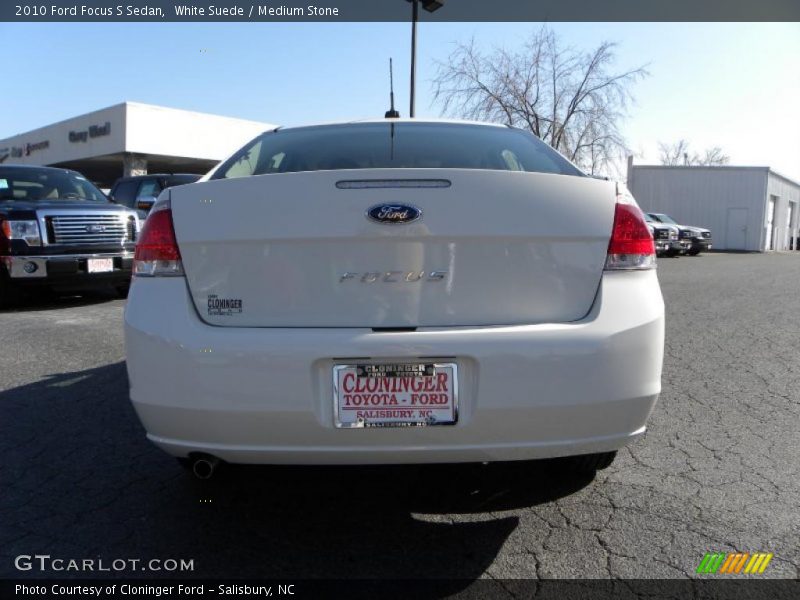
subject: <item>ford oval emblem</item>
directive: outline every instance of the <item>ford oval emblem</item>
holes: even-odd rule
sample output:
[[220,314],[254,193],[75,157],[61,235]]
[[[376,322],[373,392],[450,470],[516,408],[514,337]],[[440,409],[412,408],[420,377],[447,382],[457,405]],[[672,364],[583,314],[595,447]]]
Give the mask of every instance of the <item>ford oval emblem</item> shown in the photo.
[[422,214],[421,209],[407,204],[382,204],[371,207],[366,214],[368,218],[377,222],[385,224],[403,224],[412,222],[420,218]]

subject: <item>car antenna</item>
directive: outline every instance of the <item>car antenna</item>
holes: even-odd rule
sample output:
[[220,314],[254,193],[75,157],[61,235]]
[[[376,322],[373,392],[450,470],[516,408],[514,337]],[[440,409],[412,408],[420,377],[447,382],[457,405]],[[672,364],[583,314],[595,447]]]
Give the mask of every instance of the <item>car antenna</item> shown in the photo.
[[393,73],[392,60],[391,56],[389,61],[390,65],[390,110],[385,113],[385,118],[399,118],[400,116],[399,112],[395,108],[394,102],[393,81]]

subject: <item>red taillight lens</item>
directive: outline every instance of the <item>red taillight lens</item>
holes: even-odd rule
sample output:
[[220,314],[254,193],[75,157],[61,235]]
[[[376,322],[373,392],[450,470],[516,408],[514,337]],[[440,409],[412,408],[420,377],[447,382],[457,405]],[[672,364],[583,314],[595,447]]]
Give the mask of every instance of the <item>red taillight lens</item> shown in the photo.
[[182,275],[183,271],[180,253],[175,236],[171,210],[168,206],[150,214],[146,221],[135,249],[134,264],[134,274],[140,276],[159,276]]
[[10,249],[10,243],[6,232],[7,226],[7,222],[0,217],[0,254],[4,255],[9,253]]
[[624,204],[616,204],[614,223],[608,253],[613,254],[655,254],[655,250],[653,240],[640,209],[634,205]]
[[175,237],[171,209],[163,209],[151,215],[146,221],[135,250],[135,260],[180,260],[180,254]]
[[606,263],[606,270],[648,269],[655,267],[655,248],[652,236],[647,226],[641,211],[635,204],[616,203],[615,215]]

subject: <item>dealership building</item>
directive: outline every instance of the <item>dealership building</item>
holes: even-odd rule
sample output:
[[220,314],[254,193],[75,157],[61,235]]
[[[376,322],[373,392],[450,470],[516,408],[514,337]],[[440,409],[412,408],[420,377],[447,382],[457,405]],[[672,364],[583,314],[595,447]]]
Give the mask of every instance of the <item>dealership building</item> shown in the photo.
[[0,164],[27,164],[65,167],[77,170],[103,188],[109,188],[118,177],[151,173],[204,173],[256,135],[276,126],[266,123],[132,102],[125,102],[0,140]]
[[800,204],[800,183],[765,167],[713,166],[665,166],[635,165],[628,159],[628,187],[645,212],[666,213],[681,224],[711,229],[714,248],[722,250],[763,251],[798,249],[798,224]]

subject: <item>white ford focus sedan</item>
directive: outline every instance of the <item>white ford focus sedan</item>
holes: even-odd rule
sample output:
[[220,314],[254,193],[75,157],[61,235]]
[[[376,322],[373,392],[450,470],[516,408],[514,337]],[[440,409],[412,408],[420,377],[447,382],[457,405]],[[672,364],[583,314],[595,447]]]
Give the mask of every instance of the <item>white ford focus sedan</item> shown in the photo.
[[264,133],[220,165],[205,181],[164,191],[147,220],[136,249],[133,282],[124,316],[131,401],[151,441],[207,478],[219,462],[278,464],[354,464],[493,461],[569,457],[564,463],[586,471],[609,466],[617,450],[641,436],[659,395],[663,353],[664,307],[656,274],[654,244],[639,207],[622,185],[589,177],[532,134],[512,128],[477,123],[393,119],[281,129]]

